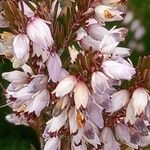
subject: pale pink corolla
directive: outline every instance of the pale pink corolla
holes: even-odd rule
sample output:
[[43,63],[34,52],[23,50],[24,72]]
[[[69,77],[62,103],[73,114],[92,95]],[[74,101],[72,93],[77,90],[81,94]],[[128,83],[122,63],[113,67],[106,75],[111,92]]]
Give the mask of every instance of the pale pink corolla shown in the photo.
[[148,103],[148,102],[150,99],[149,95],[146,89],[142,88],[138,88],[133,92],[131,100],[131,103],[135,112],[135,114],[139,115],[143,112],[145,112],[145,109]]
[[66,109],[62,111],[62,113],[57,116],[52,117],[46,124],[45,132],[46,130],[48,133],[52,133],[57,132],[64,126],[67,119],[67,110]]
[[115,126],[115,132],[116,136],[119,140],[127,145],[132,148],[138,149],[138,145],[136,144],[131,143],[131,133],[128,127],[127,126],[120,123],[116,123],[118,124]]
[[74,92],[74,100],[76,108],[78,109],[82,106],[84,108],[86,108],[88,102],[89,94],[88,88],[85,83],[79,81],[78,83],[77,81],[77,83],[73,92]]
[[19,83],[26,83],[26,82],[29,77],[28,75],[23,72],[16,70],[14,71],[2,73],[2,77],[6,80],[10,82]]
[[56,82],[59,80],[62,67],[61,59],[60,58],[58,54],[56,53],[51,53],[46,63],[49,76],[49,80],[53,80],[51,81]]
[[44,150],[60,150],[61,142],[60,138],[57,136],[56,137],[50,138],[46,141],[44,148]]
[[109,111],[109,112],[113,113],[119,110],[127,104],[129,100],[129,92],[128,91],[124,89],[125,90],[121,90],[117,92],[110,96],[111,98],[111,103],[112,105]]
[[27,56],[29,52],[29,40],[26,34],[19,34],[14,38],[13,45],[13,49],[17,58],[20,59],[21,59]]
[[88,33],[93,39],[101,41],[104,37],[105,35],[109,33],[109,31],[104,27],[97,23],[89,25],[87,31]]
[[105,127],[105,129],[104,127],[101,133],[101,140],[103,143],[104,144],[103,149],[106,150],[112,150],[110,149],[115,150],[120,150],[120,145],[116,140],[111,129],[109,127]]
[[98,138],[99,133],[96,127],[93,123],[88,120],[85,125],[83,133],[83,139],[88,143],[94,146],[94,148],[96,148],[97,150],[98,146],[99,144],[100,146],[101,142],[101,141],[99,137]]
[[86,36],[83,38],[82,39],[80,42],[80,43],[83,48],[83,49],[88,50],[90,49],[88,48],[91,48],[96,51],[99,50],[100,50],[100,48],[101,42],[93,39],[92,37],[88,35],[89,36]]
[[77,81],[76,77],[70,75],[70,76],[67,77],[60,81],[61,82],[57,85],[56,89],[52,92],[52,94],[56,94],[57,97],[62,97],[70,93],[74,88],[77,82]]
[[28,24],[26,29],[27,33],[27,34],[29,37],[34,43],[39,45],[42,49],[46,50],[53,45],[54,42],[52,36],[50,28],[46,23],[45,21],[37,17],[33,17],[29,23]]
[[104,61],[102,64],[103,70],[106,75],[113,79],[120,80],[120,79],[131,80],[132,76],[136,73],[135,70],[135,69],[132,65],[122,64],[116,61],[110,60],[106,60],[108,61]]
[[50,98],[49,91],[45,89],[41,91],[36,94],[32,101],[27,107],[26,111],[29,113],[35,112],[36,116],[38,116],[39,117],[41,113],[42,110],[47,106],[48,106],[49,102],[50,102]]
[[114,7],[111,7],[103,5],[97,5],[99,6],[95,7],[95,11],[96,19],[100,22],[104,21],[105,23],[105,21],[108,22],[115,21],[119,21],[123,19],[123,17],[121,15],[124,13],[118,10]]
[[109,78],[105,76],[102,72],[98,71],[96,72],[95,72],[92,74],[91,83],[92,88],[94,93],[104,93],[108,88],[109,90],[109,86],[110,87],[108,82],[109,80]]

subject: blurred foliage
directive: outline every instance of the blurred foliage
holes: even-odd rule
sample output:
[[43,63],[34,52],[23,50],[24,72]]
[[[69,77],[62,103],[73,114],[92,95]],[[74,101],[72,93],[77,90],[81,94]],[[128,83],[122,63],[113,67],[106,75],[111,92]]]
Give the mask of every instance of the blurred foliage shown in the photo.
[[[145,27],[146,31],[145,35],[142,38],[140,42],[143,43],[144,47],[144,51],[143,53],[139,52],[135,51],[137,50],[135,49],[131,56],[131,60],[133,60],[135,65],[138,61],[138,57],[141,56],[146,55],[150,55],[150,19],[149,21],[150,15],[150,1],[148,0],[140,1],[142,0],[129,0],[128,5],[128,10],[132,11],[134,15],[134,19],[136,20],[136,19],[140,20],[143,26]],[[130,35],[129,40],[132,40],[133,36],[133,35],[132,31],[129,35]],[[130,31],[130,28],[129,29]]]
[[[36,134],[35,131],[28,127],[22,126],[16,126],[7,122],[4,117],[12,111],[7,107],[3,107],[5,108],[0,108],[0,150],[30,150],[32,146],[32,149],[40,150],[40,147],[38,139]],[[146,30],[146,33],[140,42],[143,42],[145,49],[144,53],[140,53],[135,50],[131,56],[131,60],[135,62],[132,63],[136,64],[138,60],[138,57],[144,55],[149,55],[150,53],[150,5],[150,0],[143,0],[145,1],[139,0],[129,0],[128,5],[128,9],[134,12],[135,19],[139,19]],[[10,62],[6,60],[2,60],[0,57],[0,75],[1,73],[6,71],[10,71],[12,67]],[[5,88],[7,85],[6,81],[2,80],[1,76],[0,79],[0,86],[1,84],[0,93],[0,105],[4,105],[5,104],[5,100],[3,96],[2,95],[4,91],[3,87]],[[132,40],[133,36],[132,32],[130,32],[128,37],[128,41]],[[146,148],[145,150],[150,150],[150,148]],[[130,23],[128,27],[130,30]],[[125,45],[127,44],[126,42]]]

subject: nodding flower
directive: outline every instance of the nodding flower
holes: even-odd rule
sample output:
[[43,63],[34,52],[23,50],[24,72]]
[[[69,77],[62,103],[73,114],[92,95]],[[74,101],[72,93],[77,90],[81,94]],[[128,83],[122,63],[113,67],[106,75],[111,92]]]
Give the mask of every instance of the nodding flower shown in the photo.
[[46,23],[47,22],[37,17],[33,17],[28,23],[27,28],[26,27],[27,34],[33,43],[39,45],[39,47],[40,47],[44,50],[46,50],[53,45],[54,42],[52,36],[50,28]]
[[17,58],[20,59],[22,59],[28,55],[29,55],[29,40],[26,34],[19,34],[14,38],[13,43],[13,49]]

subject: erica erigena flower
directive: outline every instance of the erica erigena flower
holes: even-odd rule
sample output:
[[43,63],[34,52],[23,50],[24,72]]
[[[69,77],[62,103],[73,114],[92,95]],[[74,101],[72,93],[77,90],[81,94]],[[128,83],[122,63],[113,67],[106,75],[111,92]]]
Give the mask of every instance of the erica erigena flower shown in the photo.
[[56,88],[52,93],[53,95],[55,93],[57,97],[61,97],[65,96],[65,95],[70,93],[74,88],[77,82],[77,79],[75,77],[70,75],[71,76],[69,76],[65,78],[58,84]]
[[111,94],[111,99],[112,107],[110,109],[111,114],[112,113],[117,111],[127,104],[129,100],[129,92],[126,90],[121,90],[117,92],[112,95]]
[[89,96],[89,92],[87,87],[85,83],[79,81],[76,85],[74,91],[74,99],[77,110],[78,109],[82,106],[84,108],[86,108],[88,101]]
[[142,88],[137,88],[133,93],[131,100],[131,103],[135,112],[135,114],[138,114],[139,115],[143,112],[145,112],[145,109],[148,103],[148,102],[150,99],[149,95],[146,89]]
[[118,21],[123,19],[123,17],[121,15],[124,13],[118,10],[114,7],[111,7],[103,5],[98,5],[95,9],[95,14],[98,21],[105,21],[103,22],[107,21],[105,22]]
[[3,73],[2,76],[4,79],[10,82],[17,83],[23,83],[27,81],[28,77],[28,75],[23,72],[15,70],[16,71],[7,72]]
[[93,89],[94,93],[104,93],[108,88],[109,90],[109,86],[108,79],[109,81],[108,77],[106,77],[102,72],[96,71],[98,72],[94,72],[92,75],[91,81],[91,85]]
[[132,76],[135,74],[135,70],[133,66],[128,64],[122,64],[118,62],[111,60],[107,60],[108,61],[104,61],[102,64],[104,73],[108,76],[113,79],[120,80],[120,79],[131,80]]
[[26,57],[29,53],[29,40],[26,34],[21,34],[17,35],[14,39],[13,44],[13,49],[17,58],[20,59],[24,59],[24,57]]
[[28,23],[27,27],[26,31],[27,29],[27,34],[32,41],[36,44],[40,46],[42,49],[47,50],[48,48],[48,47],[52,46],[53,42],[54,42],[51,34],[51,31],[49,27],[45,22],[45,21],[37,17],[36,17],[32,18],[32,20]]

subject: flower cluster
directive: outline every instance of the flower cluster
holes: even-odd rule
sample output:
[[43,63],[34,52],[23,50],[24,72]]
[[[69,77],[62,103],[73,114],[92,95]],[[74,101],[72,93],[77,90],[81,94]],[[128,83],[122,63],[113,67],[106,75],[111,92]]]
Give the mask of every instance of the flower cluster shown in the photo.
[[[42,127],[38,129],[44,145],[44,150],[59,150],[65,143],[65,149],[78,150],[94,149],[113,150],[118,150],[122,148],[126,145],[134,149],[146,146],[150,144],[150,133],[149,129],[150,113],[150,99],[149,92],[142,81],[137,83],[137,80],[127,88],[122,88],[122,84],[127,81],[131,81],[137,75],[136,70],[128,57],[130,56],[130,49],[124,47],[120,47],[120,43],[124,41],[129,29],[123,28],[118,28],[114,27],[108,30],[105,26],[107,22],[118,21],[122,20],[125,13],[125,8],[126,0],[73,0],[69,0],[65,3],[58,0],[47,1],[41,0],[41,2],[18,0],[6,1],[2,0],[3,7],[0,19],[0,25],[8,26],[12,32],[5,32],[1,34],[0,53],[11,61],[15,70],[10,72],[3,73],[2,77],[10,83],[5,92],[7,103],[12,109],[12,113],[6,116],[7,120],[17,125],[22,124],[34,127],[34,123],[40,122]],[[11,15],[8,10],[12,13]]]

